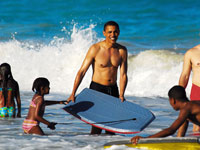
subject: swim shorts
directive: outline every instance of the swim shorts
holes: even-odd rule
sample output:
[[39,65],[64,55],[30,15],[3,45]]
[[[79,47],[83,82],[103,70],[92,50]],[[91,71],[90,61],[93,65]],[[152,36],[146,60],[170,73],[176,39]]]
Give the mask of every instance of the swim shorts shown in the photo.
[[10,117],[13,117],[15,115],[15,111],[14,107],[9,107],[7,108],[8,112],[8,116]]
[[192,84],[191,92],[190,97],[191,102],[192,101],[197,101],[195,100],[199,101],[200,99],[200,87],[194,84]]
[[3,107],[1,108],[0,109],[0,117],[13,117],[15,115],[15,111],[14,107]]
[[110,86],[108,86],[102,85],[92,81],[90,85],[90,89],[92,89],[106,94],[119,98],[119,93],[118,89],[117,84]]
[[8,111],[7,107],[3,107],[1,108],[0,109],[0,117],[7,117],[8,115]]
[[[110,86],[108,86],[102,85],[92,81],[90,85],[90,89],[92,89],[103,93],[106,94],[119,98],[119,93],[117,84]],[[102,129],[92,126],[91,133],[93,132],[93,134],[101,134]],[[115,133],[107,131],[106,132],[107,134],[114,135]]]

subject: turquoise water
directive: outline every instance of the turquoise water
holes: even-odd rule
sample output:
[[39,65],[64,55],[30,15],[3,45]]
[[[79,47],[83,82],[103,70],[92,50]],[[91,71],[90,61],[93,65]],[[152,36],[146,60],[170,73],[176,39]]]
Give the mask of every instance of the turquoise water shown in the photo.
[[[111,0],[107,1],[103,0],[102,1],[92,0],[80,0],[76,1],[68,0],[47,0],[35,1],[23,0],[17,1],[9,0],[0,2],[0,37],[1,41],[7,41],[12,39],[14,33],[15,38],[21,41],[27,41],[32,40],[47,43],[51,41],[54,36],[66,38],[66,40],[70,40],[68,36],[72,33],[71,30],[74,24],[78,24],[78,28],[86,28],[92,24],[95,25],[94,31],[99,35],[97,36],[103,38],[102,31],[104,23],[110,20],[114,20],[120,24],[121,32],[120,41],[125,43],[131,52],[135,50],[140,51],[146,49],[153,49],[168,48],[172,49],[177,48],[189,48],[197,44],[199,39],[199,17],[200,13],[199,8],[200,2],[197,0],[150,0],[135,1],[129,0],[121,1]],[[67,28],[67,33],[62,31],[63,27]]]
[[[22,118],[0,120],[0,146],[4,149],[65,149],[85,149],[89,150],[98,149],[102,149],[102,145],[113,140],[121,140],[131,138],[127,136],[89,136],[90,126],[76,119],[62,110],[62,106],[55,105],[46,109],[46,119],[60,123],[70,123],[68,124],[58,124],[56,131],[51,131],[43,125],[41,125],[44,130],[48,135],[43,137],[28,135],[24,135],[21,126],[23,120],[26,116],[32,95],[31,89],[33,80],[40,76],[46,77],[50,80],[51,92],[47,98],[52,99],[67,99],[72,90],[73,81],[86,53],[90,46],[104,38],[102,32],[104,23],[110,20],[113,20],[119,23],[121,32],[118,42],[124,45],[128,48],[129,55],[128,60],[128,76],[129,80],[126,91],[125,96],[128,100],[147,108],[156,115],[157,119],[140,134],[145,135],[149,135],[169,126],[177,116],[177,112],[173,111],[168,102],[167,97],[167,92],[173,85],[178,84],[178,80],[182,69],[183,56],[186,50],[198,44],[200,32],[200,9],[199,11],[200,1],[196,0],[148,0],[134,1],[130,0],[118,1],[111,0],[107,1],[87,0],[42,0],[38,1],[34,0],[30,1],[26,0],[8,0],[0,2],[0,63],[7,62],[11,65],[14,78],[18,81],[20,87],[22,103]],[[77,93],[84,88],[89,86],[92,72],[90,67]],[[190,95],[191,79],[186,90],[188,95]]]

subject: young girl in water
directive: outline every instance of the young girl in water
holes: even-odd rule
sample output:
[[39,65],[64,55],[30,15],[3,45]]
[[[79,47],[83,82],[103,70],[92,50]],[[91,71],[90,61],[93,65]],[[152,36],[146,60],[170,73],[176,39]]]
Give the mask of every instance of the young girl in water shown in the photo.
[[16,112],[15,104],[16,106],[14,99],[16,99],[18,111],[17,113],[17,117],[21,117],[21,102],[19,88],[18,83],[14,80],[11,72],[11,68],[9,64],[8,63],[4,63],[0,65],[0,117],[15,117],[15,110]]
[[44,113],[45,109],[45,106],[49,105],[58,104],[65,104],[63,103],[67,101],[48,101],[44,100],[44,96],[45,94],[49,94],[49,92],[50,86],[49,88],[50,83],[49,83],[48,79],[42,77],[35,79],[35,80],[32,87],[33,92],[35,92],[35,95],[34,95],[30,104],[29,111],[27,116],[23,123],[23,129],[25,133],[29,134],[33,134],[44,135],[44,133],[39,124],[41,122],[47,125],[47,127],[53,130],[55,129],[55,126],[57,123],[47,121],[47,120],[43,118]]

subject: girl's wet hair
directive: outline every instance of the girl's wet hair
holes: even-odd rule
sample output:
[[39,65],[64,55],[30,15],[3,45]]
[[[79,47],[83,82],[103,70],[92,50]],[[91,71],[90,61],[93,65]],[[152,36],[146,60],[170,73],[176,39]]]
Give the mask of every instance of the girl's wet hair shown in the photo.
[[36,78],[33,83],[32,90],[34,92],[38,94],[41,94],[41,87],[48,87],[50,83],[51,82],[47,81],[49,80],[43,77],[38,77],[40,78]]
[[0,72],[2,76],[6,79],[13,79],[12,73],[11,70],[11,66],[7,63],[2,63],[0,66]]
[[7,88],[9,85],[7,84],[11,84],[12,82],[10,83],[9,80],[12,81],[14,81],[11,71],[11,66],[7,63],[2,63],[0,66],[0,71],[1,79],[2,81],[0,86],[2,87],[3,91],[4,101],[4,105],[6,106],[7,92]]

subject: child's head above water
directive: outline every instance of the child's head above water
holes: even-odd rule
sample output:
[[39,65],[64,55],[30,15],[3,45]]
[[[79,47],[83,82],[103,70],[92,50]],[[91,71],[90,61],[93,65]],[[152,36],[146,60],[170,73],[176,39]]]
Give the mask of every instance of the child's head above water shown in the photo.
[[3,63],[0,65],[0,69],[1,77],[3,80],[7,80],[9,78],[14,78],[12,76],[11,69],[10,65],[7,63]]
[[171,98],[175,99],[179,101],[186,102],[184,101],[189,101],[186,95],[185,88],[181,86],[177,85],[173,87],[169,90],[168,94],[169,98]]
[[36,78],[33,83],[32,90],[34,92],[40,95],[41,95],[41,89],[47,87],[49,88],[50,82],[48,81],[49,80],[43,77],[38,77],[40,78]]

